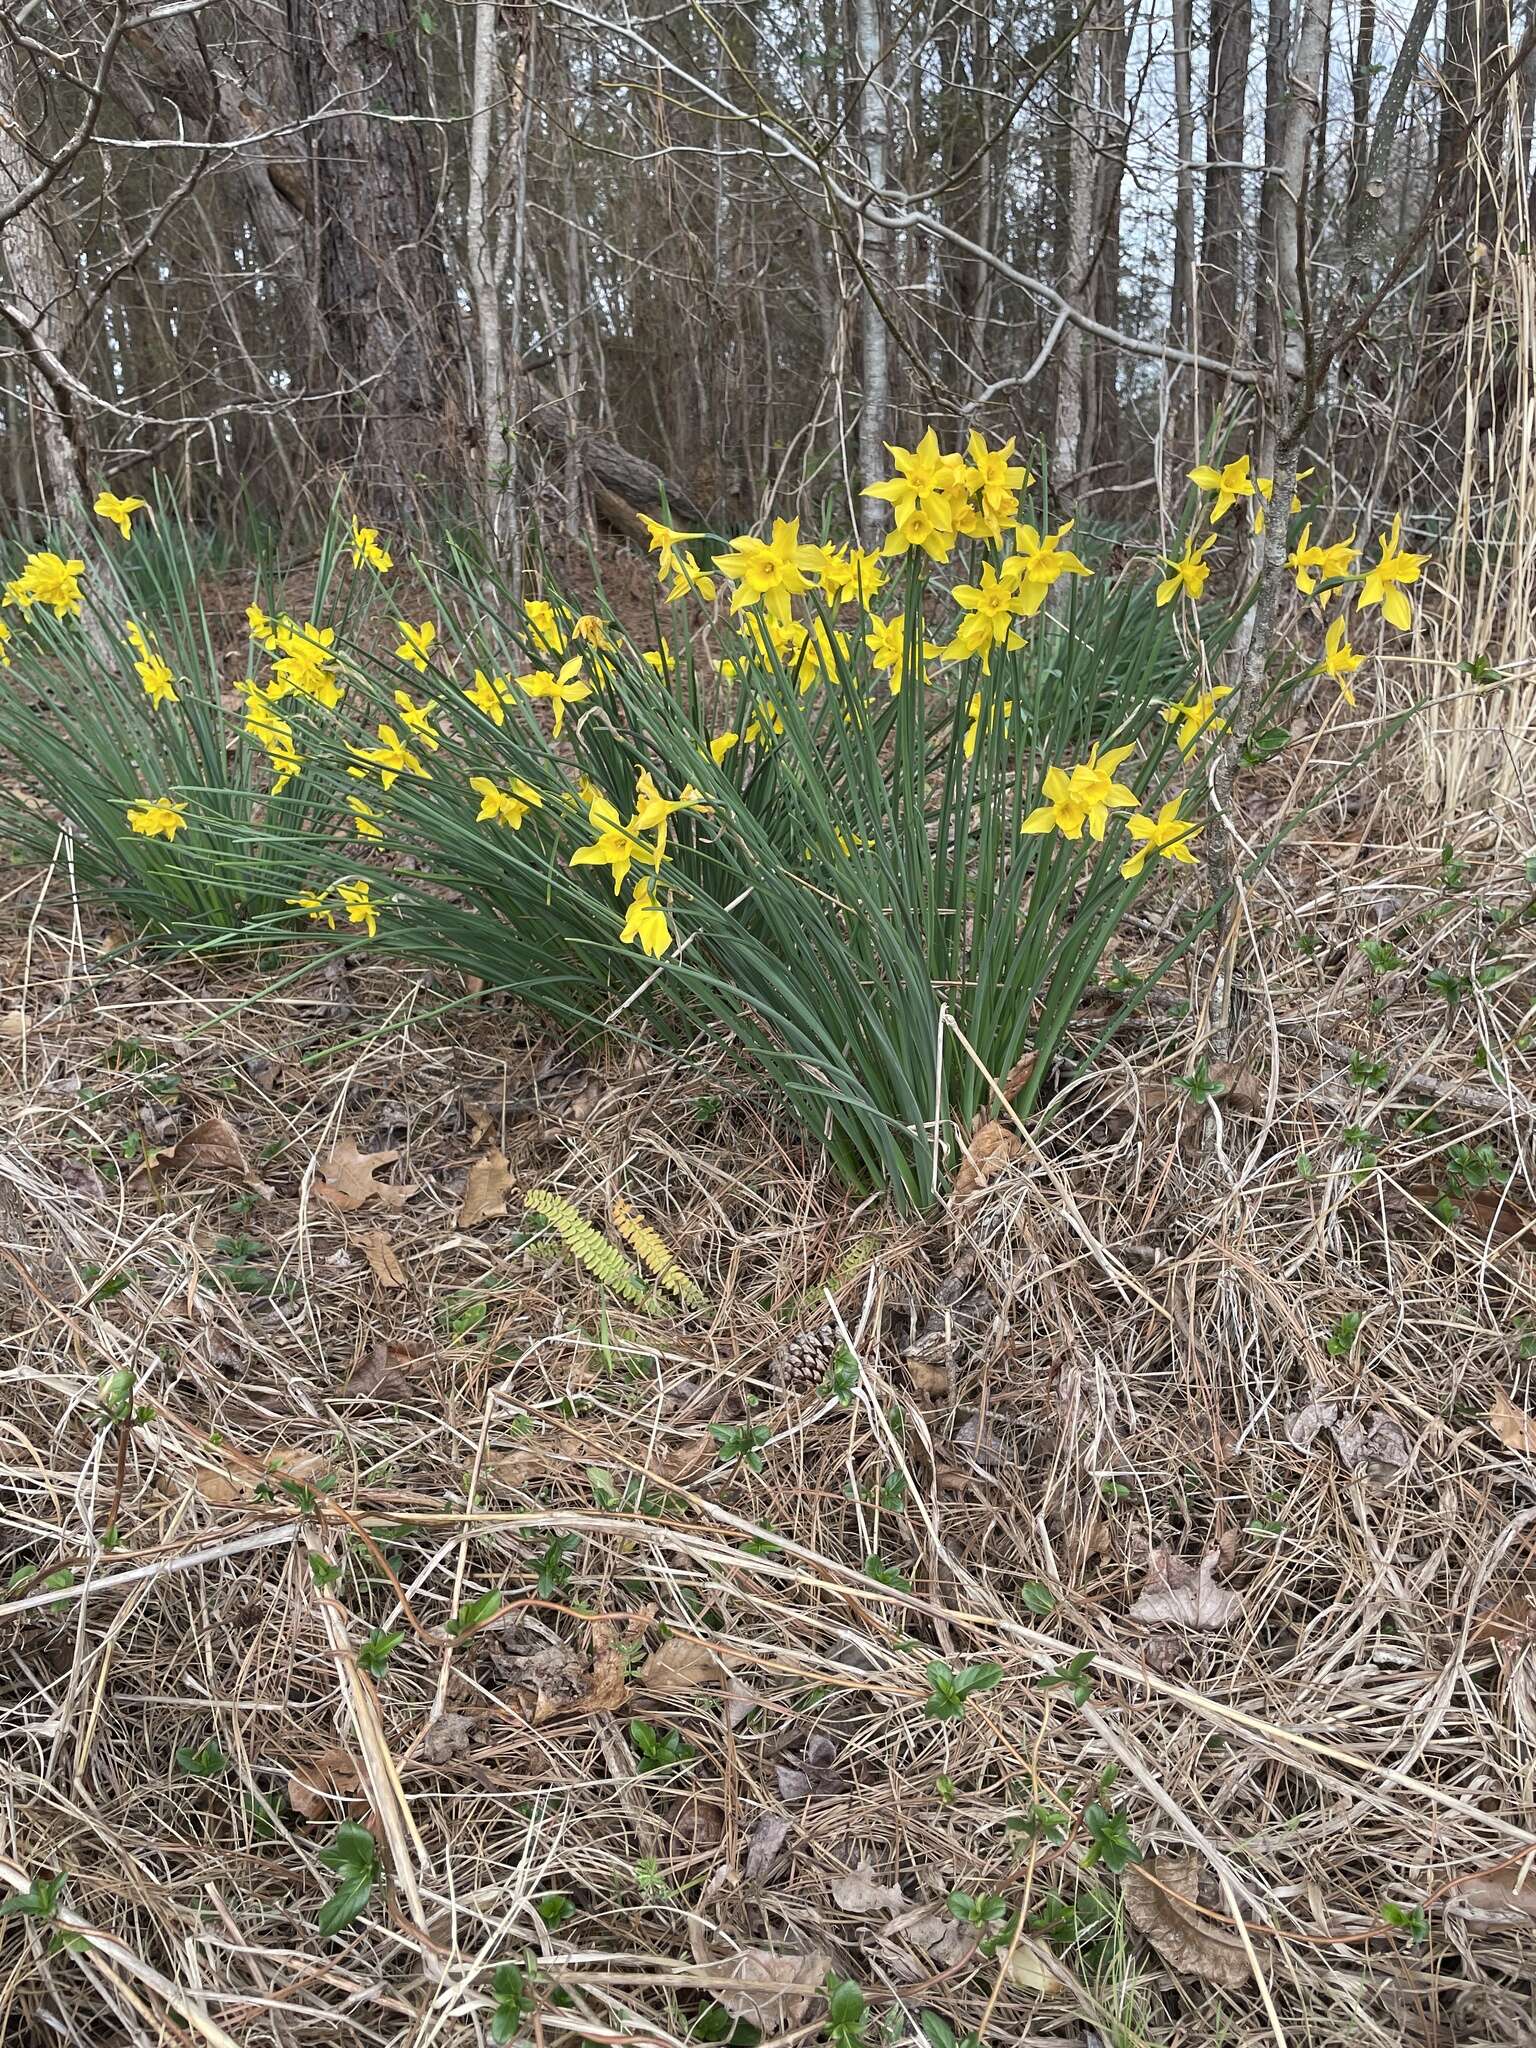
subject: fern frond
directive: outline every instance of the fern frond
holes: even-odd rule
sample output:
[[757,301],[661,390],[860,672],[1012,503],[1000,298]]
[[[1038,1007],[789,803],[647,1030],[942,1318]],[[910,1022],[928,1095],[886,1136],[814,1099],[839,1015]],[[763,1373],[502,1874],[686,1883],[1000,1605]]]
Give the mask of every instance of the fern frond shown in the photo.
[[614,1228],[660,1285],[689,1308],[702,1309],[708,1302],[705,1293],[681,1265],[657,1231],[648,1224],[635,1206],[621,1196],[612,1201],[610,1213]]
[[578,1262],[604,1285],[635,1307],[646,1309],[654,1307],[654,1297],[622,1254],[584,1219],[569,1202],[547,1190],[534,1189],[525,1196],[524,1209],[547,1223]]

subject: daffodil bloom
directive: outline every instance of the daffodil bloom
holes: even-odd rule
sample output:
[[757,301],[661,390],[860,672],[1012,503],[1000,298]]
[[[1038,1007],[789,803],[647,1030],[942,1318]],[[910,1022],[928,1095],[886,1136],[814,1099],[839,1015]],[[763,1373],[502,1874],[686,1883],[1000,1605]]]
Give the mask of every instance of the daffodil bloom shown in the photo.
[[1251,457],[1245,453],[1218,470],[1210,465],[1200,465],[1188,473],[1189,479],[1199,490],[1217,494],[1210,516],[1212,525],[1216,525],[1239,498],[1252,499],[1256,490],[1251,474]]
[[266,750],[274,776],[272,795],[279,795],[303,766],[302,757],[297,752],[292,725],[274,710],[268,700],[252,682],[246,685],[247,716],[245,731]]
[[1379,558],[1367,571],[1357,601],[1357,609],[1364,610],[1379,604],[1388,623],[1402,631],[1411,628],[1413,621],[1412,607],[1401,586],[1413,584],[1430,557],[1401,550],[1401,514],[1395,516],[1390,533],[1378,536]]
[[473,685],[465,689],[463,693],[467,700],[500,728],[504,723],[506,706],[515,700],[506,678],[499,676],[486,676],[483,671],[476,669]]
[[149,838],[163,837],[168,841],[173,841],[177,833],[185,827],[186,803],[165,796],[127,807],[126,822],[133,833]]
[[557,738],[561,735],[565,706],[583,701],[592,695],[592,684],[580,679],[581,657],[577,655],[565,663],[557,674],[542,669],[519,677],[515,681],[525,694],[534,699],[546,699],[551,703],[553,712],[553,736]]
[[676,671],[676,657],[670,647],[664,646],[657,649],[644,651],[642,658],[646,665],[653,669],[661,679],[670,681]]
[[1217,536],[1212,535],[1196,546],[1192,536],[1187,536],[1181,558],[1161,558],[1171,573],[1157,585],[1156,602],[1159,607],[1166,606],[1182,589],[1196,604],[1202,598],[1211,567],[1203,558],[1216,543]]
[[11,632],[9,627],[4,621],[0,619],[0,666],[11,667],[11,658],[6,645],[11,640]]
[[380,574],[388,572],[393,566],[392,557],[379,542],[376,529],[361,526],[354,517],[352,524],[351,549],[352,566],[355,570],[366,564]]
[[368,938],[377,936],[378,924],[377,909],[371,898],[371,888],[367,879],[351,883],[343,882],[337,884],[337,894],[346,909],[349,923],[366,927]]
[[142,629],[131,619],[124,626],[125,638],[137,657],[134,667],[152,707],[158,709],[162,704],[178,702],[173,672],[152,647]]
[[997,529],[984,537],[999,538],[1002,529],[1016,518],[1018,492],[1034,482],[1033,474],[1021,463],[1015,462],[1016,438],[1012,437],[996,448],[990,448],[983,434],[974,430],[968,436],[967,451],[969,466],[965,474],[965,482],[990,526]]
[[1353,533],[1347,540],[1327,545],[1311,542],[1309,522],[1302,530],[1296,545],[1286,559],[1286,565],[1294,572],[1298,593],[1310,597],[1318,588],[1320,582],[1335,582],[1353,574],[1353,564],[1359,553]]
[[[951,640],[939,650],[946,660],[959,661],[980,657],[984,673],[990,674],[990,661],[996,645],[990,619],[982,613],[972,612],[962,617]],[[1010,627],[1003,644],[1012,650],[1024,645],[1023,637]]]
[[889,503],[898,527],[920,509],[948,523],[948,507],[942,501],[945,485],[952,479],[956,465],[953,459],[941,453],[934,428],[929,427],[911,451],[889,443],[885,444],[896,468],[897,476],[865,486],[861,495]]
[[664,594],[666,603],[676,603],[691,592],[707,603],[713,602],[717,594],[716,580],[702,568],[690,552],[684,551],[679,558],[676,575]]
[[1227,721],[1216,713],[1217,704],[1234,693],[1230,686],[1218,686],[1200,694],[1193,703],[1181,702],[1167,705],[1161,713],[1165,723],[1178,724],[1176,743],[1181,753],[1187,754],[1202,734],[1218,735],[1226,729]]
[[583,614],[574,619],[571,637],[599,651],[612,652],[613,644],[606,623],[599,615]]
[[278,645],[278,624],[268,617],[260,607],[253,603],[245,609],[251,638],[268,652],[276,652]]
[[735,585],[730,603],[732,613],[758,603],[769,618],[788,624],[792,599],[809,589],[809,577],[817,565],[817,549],[799,541],[799,520],[774,519],[771,540],[766,542],[752,535],[738,536],[727,551],[714,557],[714,566]]
[[819,580],[822,591],[831,606],[838,607],[852,600],[867,609],[872,599],[884,585],[885,573],[879,556],[855,547],[844,550],[829,546],[819,550]]
[[[1254,507],[1253,528],[1255,535],[1262,535],[1265,529],[1265,517],[1264,506],[1273,501],[1274,479],[1270,477],[1260,477],[1255,480],[1259,498],[1263,501]],[[1292,517],[1303,509],[1300,495],[1293,491],[1289,508]],[[1298,482],[1311,476],[1314,472],[1313,467],[1297,472]]]
[[310,698],[330,710],[340,703],[344,689],[333,673],[334,657],[330,651],[334,638],[334,628],[320,628],[307,621],[302,629],[286,618],[274,627],[274,642],[278,653],[268,694],[277,702],[292,691]]
[[424,705],[417,705],[409,693],[401,688],[394,692],[394,701],[399,712],[403,726],[430,751],[437,751],[440,745],[440,736],[431,723],[431,715],[437,708],[437,700],[431,700]]
[[481,804],[475,822],[497,822],[516,830],[520,830],[529,809],[542,807],[543,800],[538,791],[521,778],[513,777],[509,790],[503,790],[491,777],[475,776],[469,779],[469,787],[481,797]]
[[758,703],[756,716],[745,728],[743,736],[749,745],[764,739],[782,735],[784,731],[784,722],[771,699],[763,698]]
[[1346,704],[1354,709],[1356,700],[1350,677],[1364,664],[1366,656],[1356,652],[1346,639],[1346,621],[1341,615],[1329,627],[1325,636],[1325,654],[1320,670],[1335,681]]
[[66,559],[51,551],[30,554],[25,560],[22,575],[5,585],[2,602],[28,611],[34,603],[51,607],[57,618],[79,615],[81,607],[80,578],[85,568],[84,560],[76,558]]
[[924,505],[916,505],[898,519],[882,548],[882,555],[895,556],[912,549],[920,549],[937,563],[944,563],[953,550],[956,538],[950,513],[935,499]]
[[558,614],[552,603],[542,599],[530,599],[525,602],[523,609],[530,636],[535,644],[553,653],[561,653],[566,645],[566,637]]
[[658,867],[664,854],[670,817],[685,812],[704,812],[707,808],[700,792],[690,783],[683,788],[678,799],[670,800],[661,796],[649,770],[640,770],[637,775],[636,803],[629,829],[633,832],[656,831],[656,839],[653,853],[649,857],[652,865]]
[[1129,879],[1138,876],[1151,855],[1191,865],[1196,861],[1189,844],[1202,828],[1179,817],[1180,797],[1175,797],[1160,808],[1157,819],[1139,813],[1126,820],[1129,835],[1139,843],[1121,868],[1122,877]]
[[359,796],[349,795],[346,803],[353,816],[354,827],[358,838],[381,840],[384,832],[376,822],[379,814],[375,807]]
[[638,514],[640,521],[648,536],[648,552],[659,554],[658,579],[684,574],[677,552],[682,543],[696,541],[705,538],[702,532],[678,530],[646,515]]
[[[890,695],[900,695],[906,671],[906,619],[904,614],[897,614],[888,620],[871,613],[867,621],[869,628],[864,644],[871,654],[874,670],[886,674]],[[936,644],[923,641],[914,665],[918,680],[926,684],[928,680],[926,662],[941,652]]]
[[423,674],[428,667],[432,648],[437,635],[436,624],[429,620],[415,627],[403,620],[397,620],[397,626],[402,636],[401,642],[394,651],[396,658],[410,665]]
[[93,507],[95,514],[116,525],[125,540],[131,537],[131,515],[137,510],[146,509],[147,501],[134,497],[123,498],[103,488],[96,498]]
[[1047,769],[1043,783],[1044,804],[1031,813],[1020,828],[1024,834],[1039,834],[1057,830],[1069,839],[1078,840],[1085,824],[1094,840],[1102,842],[1111,810],[1136,806],[1135,792],[1113,779],[1115,770],[1135,751],[1133,742],[1099,757],[1097,744],[1086,761],[1067,771],[1056,765]]
[[298,896],[286,900],[289,905],[307,912],[310,922],[323,923],[334,931],[336,927],[334,912],[325,896],[312,892],[301,892]]
[[[963,740],[963,753],[966,760],[973,759],[980,735],[984,706],[983,693],[977,692],[972,694],[967,706],[968,728]],[[1014,708],[1012,700],[1005,700],[1000,708],[1004,719],[1010,717]],[[987,731],[991,733],[998,711],[995,706],[987,714]]]
[[648,956],[660,959],[672,943],[672,937],[664,912],[656,903],[649,880],[642,877],[637,881],[620,936],[622,943],[638,942]]
[[[424,780],[431,780],[430,774],[418,756],[411,750],[392,725],[380,724],[377,730],[379,745],[372,748],[353,747],[349,750],[357,763],[366,763],[378,769],[381,786],[386,792],[403,773]],[[360,778],[368,772],[364,766],[354,765],[347,770],[350,775]]]
[[1016,609],[1021,616],[1031,617],[1038,613],[1051,587],[1064,573],[1090,577],[1093,572],[1074,553],[1061,547],[1061,543],[1076,522],[1068,520],[1055,534],[1041,535],[1031,524],[1021,524],[1015,530],[1016,551],[1004,561],[1002,575],[1017,584]]
[[727,730],[712,738],[709,742],[708,750],[715,767],[721,766],[729,752],[740,743],[740,736],[736,731]]
[[950,595],[963,611],[971,614],[985,629],[989,646],[1003,643],[1008,639],[1021,606],[1019,577],[1000,576],[989,561],[983,565],[979,583],[953,586]]
[[634,821],[627,825],[622,822],[618,810],[609,799],[599,794],[589,804],[589,822],[598,835],[594,843],[578,848],[570,857],[570,866],[603,865],[610,867],[614,882],[614,894],[618,894],[635,858],[649,858],[648,852],[637,842]]

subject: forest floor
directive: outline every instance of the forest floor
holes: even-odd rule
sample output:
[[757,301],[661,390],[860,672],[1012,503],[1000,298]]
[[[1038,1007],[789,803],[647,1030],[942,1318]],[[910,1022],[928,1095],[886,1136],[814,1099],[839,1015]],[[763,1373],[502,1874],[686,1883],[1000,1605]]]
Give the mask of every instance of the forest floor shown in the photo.
[[[1536,1940],[1536,1568],[1530,885],[1507,861],[1442,849],[1399,792],[1325,804],[1246,908],[1243,1023],[1225,1064],[1201,1062],[1199,1017],[1166,989],[1028,1142],[977,1144],[978,1183],[916,1224],[849,1197],[775,1126],[765,1094],[721,1065],[571,1047],[503,1000],[353,959],[253,992],[236,967],[149,959],[35,877],[13,876],[0,941],[0,1469],[6,1536],[2,1879],[32,1907],[0,1922],[0,2033],[8,2043],[413,2044],[805,2038],[1101,2044],[1531,2042]],[[556,1188],[601,1227],[619,1194],[645,1210],[708,1295],[702,1310],[641,1313],[617,1303],[522,1216],[529,1187]],[[838,1363],[796,1385],[784,1342],[827,1328]],[[321,1916],[339,1891],[358,1916],[328,1937]]]

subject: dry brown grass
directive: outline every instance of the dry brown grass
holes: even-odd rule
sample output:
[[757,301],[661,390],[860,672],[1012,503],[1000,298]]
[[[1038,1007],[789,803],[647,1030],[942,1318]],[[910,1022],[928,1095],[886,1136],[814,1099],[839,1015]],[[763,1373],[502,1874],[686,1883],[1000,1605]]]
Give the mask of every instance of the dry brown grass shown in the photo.
[[[1536,1840],[1536,1459],[1489,1428],[1495,1395],[1536,1410],[1520,1319],[1532,1317],[1528,893],[1517,872],[1472,859],[1459,889],[1375,793],[1329,806],[1249,907],[1250,1004],[1214,1110],[1190,1099],[1199,1026],[1163,1004],[1136,1024],[1003,1178],[922,1229],[855,1205],[774,1131],[764,1100],[708,1062],[686,1073],[547,1042],[499,1001],[429,1017],[445,992],[365,964],[245,1003],[232,977],[147,962],[25,885],[10,898],[0,1189],[0,1465],[7,1507],[3,1881],[67,1872],[64,1947],[36,1917],[0,1921],[0,2033],[7,2043],[472,2044],[488,2039],[496,1965],[529,1961],[528,2040],[671,2044],[785,1956],[859,1981],[876,2039],[911,2040],[924,2012],[994,2043],[1529,2043],[1536,1909],[1517,1881]],[[524,1247],[518,1198],[542,1183],[601,1219],[621,1191],[660,1225],[714,1304],[695,1316],[624,1312],[569,1262]],[[869,1229],[884,1249],[837,1302],[861,1369],[848,1403],[788,1395],[773,1376],[780,1318]],[[315,1931],[333,1876],[319,1857],[342,1819],[370,1827],[390,1873],[360,1921],[333,1941]],[[1085,1868],[1096,1797],[1167,1863],[1131,1900],[1141,1926],[1168,1893],[1187,1927],[1148,1944],[1114,1875]],[[340,1136],[401,1157],[383,1178],[418,1189],[394,1211],[339,1213],[316,1194],[313,1165]],[[217,1115],[237,1129],[256,1187],[125,1157]],[[1133,1618],[1155,1552],[1212,1570],[1184,1624]],[[930,1660],[1003,1667],[958,1722],[924,1717]],[[501,1145],[514,1181],[509,1217],[458,1227],[469,1162]],[[944,1907],[951,1888],[1005,1899],[1023,1931],[983,1955]],[[1484,1144],[1514,1178],[1434,1218],[1457,1146]],[[761,1475],[722,1461],[711,1423],[768,1425]],[[637,1721],[692,1750],[670,1773],[639,1769]],[[128,1368],[142,1417],[104,1426],[99,1382]],[[455,1641],[448,1620],[488,1588],[506,1593],[503,1617]],[[1088,1699],[1037,1683],[1085,1648],[1097,1658]],[[1287,1425],[1316,1399],[1337,1403],[1336,1426],[1299,1448]],[[377,1684],[353,1654],[375,1629],[404,1633]],[[821,2003],[779,2011],[780,2033],[822,2038]],[[537,1558],[560,1535],[569,1579],[537,1592]],[[1383,1903],[1425,1909],[1427,1942],[1387,1924]],[[212,1739],[226,1765],[203,1779],[176,1762]],[[368,1261],[382,1231],[405,1283],[386,1287]],[[1388,1062],[1382,1090],[1350,1079],[1351,1053]],[[1373,969],[1360,937],[1392,939],[1404,964]],[[1030,1830],[1033,1803],[1060,1807],[1066,1830]],[[1370,1128],[1380,1163],[1364,1171],[1349,1128]],[[1330,1356],[1328,1332],[1358,1314],[1354,1347]],[[1454,1011],[1424,976],[1468,977]],[[870,1578],[873,1553],[912,1590]]]

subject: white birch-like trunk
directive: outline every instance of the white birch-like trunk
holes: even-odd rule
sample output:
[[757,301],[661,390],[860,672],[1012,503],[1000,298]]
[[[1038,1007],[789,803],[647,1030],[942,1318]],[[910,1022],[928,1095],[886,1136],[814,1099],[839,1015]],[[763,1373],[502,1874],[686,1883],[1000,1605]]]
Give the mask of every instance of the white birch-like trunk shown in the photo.
[[[861,487],[885,475],[890,404],[889,339],[883,302],[888,291],[889,232],[866,213],[863,220],[862,255],[864,278],[860,295],[862,403],[858,439],[858,482]],[[883,84],[883,53],[878,0],[855,0],[855,41],[860,80],[857,107],[857,138],[873,206],[882,206],[887,178],[889,131]],[[882,508],[878,500],[858,499],[861,532],[865,546],[876,546],[883,526]]]

